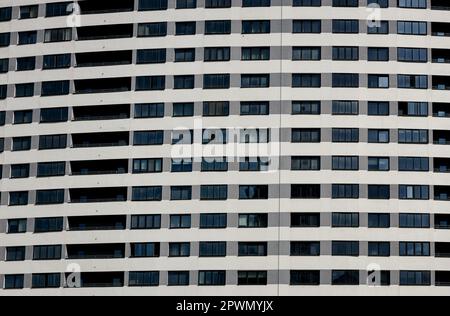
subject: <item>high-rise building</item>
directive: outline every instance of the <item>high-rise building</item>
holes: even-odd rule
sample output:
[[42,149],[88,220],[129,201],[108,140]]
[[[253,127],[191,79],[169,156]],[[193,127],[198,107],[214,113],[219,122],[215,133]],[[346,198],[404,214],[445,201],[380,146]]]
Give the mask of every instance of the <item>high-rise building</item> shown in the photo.
[[450,3],[444,0],[130,0],[61,2],[53,0],[0,0],[0,194],[0,295],[137,295],[371,295],[450,294],[450,236]]

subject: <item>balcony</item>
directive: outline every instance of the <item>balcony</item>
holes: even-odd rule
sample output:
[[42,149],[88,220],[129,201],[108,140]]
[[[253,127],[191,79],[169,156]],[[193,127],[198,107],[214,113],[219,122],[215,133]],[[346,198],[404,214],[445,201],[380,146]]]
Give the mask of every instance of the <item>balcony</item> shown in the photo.
[[436,271],[435,274],[435,285],[438,286],[450,286],[450,271]]
[[435,63],[450,63],[450,50],[446,49],[432,49],[432,62]]
[[435,229],[450,229],[450,214],[435,214]]
[[439,173],[449,173],[450,171],[450,158],[434,158],[434,172]]
[[[119,287],[124,287],[124,272],[87,272],[85,273],[81,273],[81,288],[101,288],[112,287],[110,288]],[[66,278],[70,275],[66,274]]]
[[450,186],[435,186],[434,189],[434,200],[441,201],[450,201]]
[[450,36],[450,23],[434,22],[432,22],[431,29],[432,36],[437,36],[446,37]]
[[117,230],[124,230],[126,227],[126,215],[119,215],[117,216],[89,216],[69,217],[68,220],[69,227],[69,231],[94,231]]
[[76,67],[96,67],[107,66],[126,65],[132,63],[132,51],[129,50],[125,51],[118,51],[100,52],[78,53],[76,55]]
[[[129,38],[133,37],[133,24],[124,24],[120,25],[114,25],[94,26],[78,27],[77,30],[78,41],[100,40],[113,39],[125,38]],[[98,4],[103,4],[104,2],[102,1]]]
[[449,118],[450,116],[450,103],[433,103],[433,115],[434,117],[445,118]]
[[117,174],[121,174],[128,173],[128,160],[125,159],[121,160],[107,160],[85,161],[71,161],[71,170],[73,176],[84,175],[94,175]]
[[450,10],[450,3],[447,1],[449,0],[431,0],[431,9],[434,10]]
[[432,88],[435,90],[450,90],[450,76],[433,76],[432,81]]
[[110,132],[108,133],[95,133],[77,134],[73,134],[72,137],[73,148],[81,148],[104,147],[112,147],[129,146],[129,132]]
[[108,93],[115,93],[126,92],[131,90],[131,78],[107,78],[105,79],[93,79],[79,80],[75,80],[75,94],[85,94]]
[[434,130],[433,133],[433,144],[438,145],[450,145],[450,131],[444,130]]
[[435,257],[444,258],[450,258],[450,243],[435,242]]
[[119,259],[125,257],[125,244],[91,244],[87,245],[67,245],[67,260],[76,260],[99,259]]
[[69,190],[70,194],[70,199],[71,203],[93,203],[116,202],[123,202],[127,200],[127,187],[117,187],[115,188],[94,188],[72,189]]
[[129,12],[134,10],[134,0],[107,1],[89,0],[79,1],[78,4],[80,4],[81,14],[99,14],[108,13],[125,12]]
[[95,106],[91,106],[73,107],[73,121],[90,121],[107,120],[130,119],[130,104],[124,104],[122,105],[109,105]]

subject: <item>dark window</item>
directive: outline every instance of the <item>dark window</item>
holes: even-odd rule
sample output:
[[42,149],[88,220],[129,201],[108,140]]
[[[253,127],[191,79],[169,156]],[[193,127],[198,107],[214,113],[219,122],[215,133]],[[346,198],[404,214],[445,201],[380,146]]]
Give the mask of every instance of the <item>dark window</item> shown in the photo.
[[157,257],[161,256],[160,255],[160,244],[158,243],[133,243],[129,246],[131,246],[131,257],[134,258]]
[[389,171],[390,169],[390,158],[386,157],[369,157],[368,160],[368,171]]
[[320,189],[321,189],[319,184],[292,184],[291,187],[291,198],[294,199],[320,199],[321,194]]
[[333,115],[358,115],[359,111],[359,102],[357,101],[333,101],[332,106],[332,111]]
[[69,94],[70,88],[70,81],[53,81],[51,82],[43,82],[42,85],[41,96],[52,96],[65,95]]
[[320,242],[296,242],[292,241],[290,244],[290,255],[293,256],[320,256]]
[[429,104],[426,102],[399,102],[398,107],[399,105],[399,116],[407,116],[422,117],[426,117],[428,116],[428,112]]
[[6,261],[10,262],[13,261],[23,261],[25,260],[25,256],[26,248],[24,247],[6,247]]
[[386,200],[390,199],[390,186],[388,185],[368,185],[368,198],[371,199],[386,199]]
[[399,188],[399,199],[410,200],[428,200],[430,197],[430,190],[428,185],[400,185]]
[[9,219],[8,222],[8,226],[7,233],[9,234],[13,234],[26,233],[27,229],[27,219]]
[[320,129],[294,129],[292,130],[291,141],[293,143],[320,143],[321,139],[321,133]]
[[357,213],[333,213],[332,216],[332,226],[336,228],[355,228],[359,227],[359,214]]
[[34,83],[28,83],[26,84],[16,84],[16,95],[15,93],[16,98],[27,97],[32,97],[34,94]]
[[320,227],[320,214],[318,213],[292,213],[291,216],[291,227]]
[[357,20],[333,20],[332,25],[333,34],[334,33],[359,33],[359,21]]
[[266,88],[270,87],[270,75],[268,74],[254,75],[256,74],[248,74],[246,75],[241,75],[241,88]]
[[292,115],[319,115],[321,112],[321,102],[319,101],[292,101]]
[[230,48],[228,47],[206,47],[204,50],[204,61],[206,62],[210,62],[229,61],[230,59]]
[[297,60],[306,60],[310,61],[314,60],[316,61],[321,60],[321,47],[293,47],[292,52],[292,60],[296,61]]
[[359,74],[351,74],[337,73],[333,73],[332,76],[332,87],[335,88],[358,88],[359,86]]
[[65,174],[65,167],[66,163],[64,162],[50,162],[46,163],[38,163],[37,170],[37,177],[45,177],[64,176]]
[[158,22],[154,23],[150,23],[140,24],[138,26],[138,37],[163,37],[167,35],[167,22]]
[[350,61],[360,60],[359,59],[359,47],[333,47],[333,54],[332,56],[333,60]]
[[58,217],[54,218],[37,218],[36,217],[35,222],[34,233],[38,233],[59,232],[63,230],[63,218],[61,217]]
[[174,77],[174,89],[194,89],[195,85],[195,76],[193,75],[177,75],[175,76]]
[[332,169],[335,170],[339,170],[354,171],[359,170],[359,157],[357,156],[333,156],[332,159]]
[[367,32],[369,34],[389,34],[389,21],[379,21],[374,24],[376,25],[368,25]]
[[9,59],[7,58],[3,58],[1,59],[0,60],[0,73],[5,73],[9,72]]
[[242,7],[270,7],[271,5],[271,0],[243,0],[242,3]]
[[151,104],[136,104],[135,107],[135,118],[159,118],[164,117],[164,103],[153,103]]
[[36,59],[36,57],[32,56],[34,57],[28,57],[18,58],[17,61],[17,71],[30,71],[35,69]]
[[190,282],[190,275],[189,271],[169,271],[168,274],[168,286],[188,286]]
[[203,102],[203,116],[229,116],[229,111],[230,105],[228,101],[211,101],[207,102]]
[[320,7],[321,5],[321,0],[294,0],[293,2],[293,6],[296,7],[303,7],[301,6],[310,7]]
[[430,166],[429,159],[428,157],[399,157],[399,171],[428,171],[430,170]]
[[215,229],[226,228],[227,226],[227,214],[201,214],[200,217],[200,228],[203,229]]
[[53,17],[70,15],[73,11],[69,10],[69,5],[73,3],[71,2],[60,2],[56,3],[47,3],[46,6],[46,17]]
[[11,178],[13,179],[24,178],[28,178],[29,176],[30,168],[29,164],[18,164],[16,165],[11,165]]
[[403,8],[409,8],[422,9],[426,9],[427,7],[427,0],[398,0],[398,7]]
[[162,228],[161,227],[161,215],[135,215],[131,217],[131,229],[136,230],[158,229]]
[[389,6],[389,0],[368,0],[367,3],[369,7],[369,5],[373,5],[375,4],[379,6],[381,8],[388,8]]
[[159,284],[159,272],[157,271],[148,271],[146,272],[129,272],[129,286],[132,287],[141,287],[158,286]]
[[399,88],[412,89],[427,89],[428,87],[428,77],[425,75],[398,75],[398,86]]
[[14,111],[14,124],[27,124],[32,122],[33,116],[33,111],[31,110],[26,110],[22,111]]
[[368,215],[368,227],[371,228],[390,228],[390,214],[384,214],[372,213]]
[[266,214],[239,214],[239,228],[266,228],[268,225],[268,215]]
[[268,115],[270,106],[269,102],[265,101],[257,101],[255,102],[241,102],[240,107],[240,114],[243,115]]
[[171,215],[170,218],[170,229],[190,229],[191,227],[191,215]]
[[242,50],[241,55],[241,59],[244,61],[265,60],[270,60],[270,47],[243,47]]
[[19,32],[18,35],[19,36],[18,41],[18,45],[27,45],[36,44],[37,40],[37,31],[27,31],[23,32]]
[[199,257],[225,257],[226,255],[226,242],[200,242]]
[[197,1],[195,0],[176,0],[176,9],[187,9],[196,8],[197,6]]
[[333,0],[333,4],[332,2],[333,7],[358,7],[359,5],[359,0]]
[[32,288],[57,288],[61,287],[61,274],[57,273],[52,273],[48,274],[33,274],[32,277]]
[[425,48],[398,48],[397,53],[398,51],[398,61],[409,62],[427,62],[428,60],[428,50]]
[[175,62],[194,62],[195,60],[195,48],[185,48],[181,49],[175,49]]
[[196,22],[176,22],[176,28],[175,35],[195,35],[196,33]]
[[228,171],[228,163],[225,157],[223,158],[204,158],[202,159],[201,170],[203,172],[223,172]]
[[51,245],[47,246],[34,246],[33,251],[33,260],[61,260],[62,252],[62,246],[60,245]]
[[355,143],[359,142],[359,130],[354,128],[333,128],[332,131],[332,142],[338,143],[341,142]]
[[430,220],[430,215],[428,214],[411,214],[401,213],[403,214],[399,214],[399,227],[402,228],[418,228],[420,229],[425,228],[429,228],[431,227]]
[[320,88],[321,86],[321,74],[293,74],[292,77],[292,87],[295,88]]
[[139,11],[158,10],[167,10],[168,6],[168,1],[166,0],[139,0]]
[[165,63],[166,61],[166,49],[145,49],[143,50],[138,50],[137,53],[137,59],[136,63],[139,64],[146,64],[161,63]]
[[253,21],[242,21],[242,34],[261,34],[270,33],[271,31],[271,25],[270,21],[264,20],[255,20]]
[[369,74],[368,77],[368,88],[388,88],[390,87],[389,80],[389,75],[377,75]]
[[0,33],[0,47],[7,47],[9,46],[11,41],[10,38],[10,33]]
[[148,159],[134,159],[133,162],[133,173],[157,173],[162,172],[163,159],[159,158],[150,158]]
[[268,185],[242,185],[240,186],[239,187],[239,199],[244,200],[266,199],[270,198],[269,197],[269,189]]
[[3,22],[10,21],[12,17],[12,8],[10,7],[2,7],[4,8],[0,8],[0,22]]
[[230,87],[230,75],[228,74],[205,74],[203,80],[203,88],[206,89],[229,89]]
[[230,8],[231,6],[231,0],[206,0],[205,7],[206,8]]
[[368,115],[373,116],[388,116],[390,112],[389,106],[389,102],[369,102],[368,105]]
[[332,244],[332,255],[335,256],[359,256],[359,242],[349,241],[333,241]]
[[400,256],[430,256],[430,243],[428,242],[401,242],[399,243],[400,251]]
[[321,164],[320,157],[319,157],[318,157],[296,156],[298,157],[292,157],[291,160],[291,170],[300,170],[305,171],[310,170],[317,171],[321,169]]
[[190,243],[186,242],[182,243],[169,243],[169,257],[189,257],[190,255]]
[[430,286],[431,284],[431,273],[428,271],[400,271],[400,285],[403,286]]
[[64,203],[64,189],[57,189],[55,190],[38,190],[36,193],[36,205],[45,205],[56,204],[60,204]]
[[70,28],[58,28],[60,29],[55,29],[45,30],[44,38],[44,42],[47,43],[63,42],[72,40],[72,29]]
[[136,77],[136,91],[155,90],[164,90],[165,88],[165,76],[145,76],[143,77]]
[[368,245],[368,256],[373,257],[389,257],[390,255],[390,243],[388,242],[369,242]]
[[190,186],[172,186],[171,189],[171,199],[172,201],[191,200],[192,198],[192,187]]
[[5,275],[4,284],[4,288],[8,290],[9,289],[23,289],[24,287],[24,275]]
[[429,142],[428,134],[428,130],[407,130],[401,129],[398,131],[399,143],[424,144],[428,144]]
[[26,151],[31,149],[31,137],[14,137],[13,140],[12,151]]
[[60,149],[66,148],[67,146],[67,135],[41,135],[39,138],[39,150]]
[[199,276],[198,285],[201,286],[224,286],[226,283],[226,272],[224,271],[199,271]]
[[135,201],[161,201],[162,199],[162,187],[160,186],[152,186],[150,187],[133,187],[132,190],[132,200]]
[[213,35],[230,34],[231,32],[231,21],[227,20],[223,20],[219,21],[205,21],[205,35]]
[[307,286],[320,285],[320,271],[307,271],[291,270],[290,273],[290,285],[300,285]]
[[43,70],[56,69],[69,68],[71,65],[71,54],[61,54],[57,55],[48,55],[44,56],[43,63]]
[[321,20],[294,20],[293,23],[293,33],[313,33],[317,34],[321,33]]
[[389,48],[383,48],[373,47],[369,47],[368,50],[368,61],[389,61]]
[[265,271],[238,271],[238,285],[267,285],[267,272]]
[[332,198],[335,199],[358,199],[359,197],[359,185],[357,184],[333,184],[332,187]]
[[134,146],[151,145],[162,145],[164,142],[164,132],[162,131],[141,131],[137,132],[134,132]]
[[389,143],[390,141],[390,131],[388,130],[377,130],[369,129],[368,132],[368,143]]
[[40,114],[40,123],[47,123],[66,122],[68,119],[68,108],[49,108],[45,109],[41,109]]
[[251,256],[267,256],[267,242],[239,242],[238,245],[238,256],[242,256],[246,257]]

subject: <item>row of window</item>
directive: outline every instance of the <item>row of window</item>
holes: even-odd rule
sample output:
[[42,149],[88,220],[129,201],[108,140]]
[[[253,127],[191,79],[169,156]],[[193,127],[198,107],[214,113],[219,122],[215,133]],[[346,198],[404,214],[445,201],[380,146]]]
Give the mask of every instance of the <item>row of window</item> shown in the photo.
[[[430,185],[399,185],[398,196],[399,200],[428,200],[432,198],[437,201],[450,201],[450,186],[434,186],[434,196],[430,198]],[[103,191],[104,196],[92,189],[70,189],[71,203],[110,202],[127,201],[127,187],[123,188],[117,188],[109,195]],[[291,184],[290,199],[320,199],[323,195],[320,184]],[[239,185],[238,200],[269,200],[269,185]],[[131,201],[163,201],[163,187],[159,186],[132,187]],[[200,201],[223,201],[228,200],[228,185],[200,185]],[[331,198],[336,199],[361,199],[360,187],[366,185],[354,184],[333,184]],[[51,190],[36,190],[36,205],[64,204],[65,189],[53,189]],[[391,200],[391,185],[367,185],[367,197],[373,200]],[[170,201],[183,201],[192,200],[193,187],[189,186],[171,186],[170,191]],[[9,192],[8,206],[21,206],[28,205],[30,196],[28,191]]]
[[[400,213],[398,216],[398,228],[431,229],[431,218],[430,214],[408,213]],[[295,228],[321,227],[322,218],[326,215],[318,213],[291,213],[290,218],[290,227]],[[357,213],[336,212],[331,214],[331,227],[336,228],[358,228],[362,226],[361,214]],[[131,215],[130,230],[146,230],[161,229],[161,219],[162,215],[158,214],[152,215]],[[267,213],[245,213],[238,215],[238,228],[267,228],[269,224]],[[64,219],[61,217],[52,217],[50,218],[36,218],[34,221],[34,233],[39,233],[60,232],[64,230]],[[215,214],[200,214],[200,218],[199,229],[224,229],[228,227],[228,216],[225,212]],[[387,213],[369,213],[368,218],[367,227],[372,228],[387,229],[394,226],[391,222],[391,214]],[[192,214],[176,214],[169,216],[169,229],[188,229],[192,228]],[[17,234],[26,233],[28,228],[28,219],[8,219],[7,234]],[[434,219],[436,229],[445,229],[450,227],[450,217],[440,214],[435,214]],[[125,221],[118,223],[113,227],[108,224],[105,226],[107,229],[122,230],[126,228]],[[71,227],[67,230],[90,229],[86,224],[81,224],[81,226]],[[102,228],[98,223],[96,228]],[[85,221],[89,221],[88,217]]]
[[[397,60],[401,62],[413,62],[424,63],[428,62],[428,49],[424,48],[397,48]],[[146,64],[167,63],[167,49],[145,49],[137,51],[137,64]],[[297,61],[318,61],[322,59],[322,47],[292,47],[292,60]],[[270,47],[243,47],[241,50],[241,61],[266,61],[271,59],[271,51]],[[71,54],[60,54],[58,55],[45,55],[43,58],[42,70],[71,68]],[[339,61],[356,61],[360,60],[360,47],[336,46],[332,48],[332,60]],[[206,47],[204,50],[204,62],[222,62],[231,60],[231,47]],[[388,47],[367,47],[367,61],[390,61],[390,52]],[[180,48],[174,50],[174,62],[196,62],[196,48]],[[31,71],[36,69],[36,56],[16,58],[16,71]],[[0,59],[0,73],[7,73],[10,69],[9,59]],[[446,61],[436,57],[432,62],[444,62]],[[127,61],[131,64],[131,58]],[[81,66],[85,67],[82,62]]]
[[[92,112],[79,114],[78,111],[83,110],[89,111],[92,107],[73,108],[73,114],[69,114],[69,108],[65,107],[57,108],[43,108],[39,110],[39,124],[67,122],[69,120],[69,116],[73,116],[73,121],[84,120],[125,119],[130,117],[130,106],[126,105],[123,110],[115,111],[113,104],[111,107],[103,116]],[[398,102],[398,116],[421,117],[427,117],[430,113],[430,104],[427,102]],[[134,105],[134,118],[163,118],[167,111],[164,103],[151,103],[149,104],[138,104]],[[271,114],[271,106],[269,101],[242,101],[239,105],[239,114],[243,116],[254,115],[267,115]],[[359,115],[362,109],[361,101],[351,100],[333,100],[331,107],[331,115]],[[320,115],[322,112],[322,101],[291,101],[291,115]],[[202,115],[206,117],[221,116],[230,116],[230,102],[226,101],[210,101],[203,103]],[[195,102],[172,103],[172,117],[193,117],[195,114]],[[367,115],[372,116],[389,116],[391,111],[389,102],[375,102],[369,101],[367,104]],[[18,110],[12,112],[12,124],[29,124],[33,122],[34,110]],[[450,106],[445,103],[433,103],[432,108],[433,116],[440,117],[447,117],[450,110]],[[0,111],[0,126],[6,125],[6,111]]]
[[[91,259],[93,255],[98,259],[121,258],[125,258],[124,244],[115,244],[113,245],[81,245],[67,246],[68,250],[67,259]],[[404,257],[431,257],[431,242],[399,242],[399,256]],[[296,241],[290,243],[290,256],[320,256],[323,245],[318,241]],[[145,243],[134,243],[130,244],[131,249],[130,258],[149,258],[162,256],[160,250],[161,246],[159,242],[149,242]],[[357,257],[361,255],[360,248],[363,245],[358,241],[332,241],[331,246],[331,256],[352,256]],[[238,256],[243,257],[253,257],[268,256],[268,242],[238,242]],[[227,242],[223,241],[217,242],[199,242],[199,257],[227,257]],[[63,247],[60,245],[33,246],[33,260],[61,260]],[[368,242],[368,257],[390,257],[392,244],[391,242]],[[187,242],[171,242],[169,245],[169,257],[186,257],[195,256],[191,252],[191,243]],[[4,259],[8,262],[26,261],[26,247],[20,246],[18,247],[6,247],[6,255]],[[111,247],[110,252],[102,252],[102,248]],[[441,248],[448,246],[442,243],[435,246]],[[90,253],[91,249],[95,254]],[[448,257],[448,253],[443,254]]]
[[[73,11],[70,6],[71,2],[60,2],[58,3],[50,3],[46,4],[45,15],[46,18],[69,15]],[[140,0],[138,4],[138,11],[165,10],[169,9],[168,0]],[[38,18],[39,14],[39,5],[27,5],[19,7],[19,14],[17,18],[22,20]],[[400,8],[427,9],[427,0],[398,0],[397,5]],[[232,8],[232,0],[206,0],[204,8]],[[271,7],[271,0],[242,0],[242,7]],[[197,0],[176,0],[175,9],[192,9],[197,7]],[[359,7],[359,0],[333,0],[332,7]],[[292,5],[295,7],[300,6],[306,6],[319,7],[322,5],[321,0],[294,0]],[[4,7],[0,9],[0,23],[12,20],[12,7]],[[368,0],[367,5],[377,4],[382,8],[389,8],[389,0]],[[134,4],[127,8],[125,7],[119,9],[111,8],[111,12],[124,11],[134,11]]]
[[[128,286],[133,287],[147,287],[160,285],[160,271],[137,271],[139,272],[128,272]],[[404,286],[431,286],[431,271],[400,271],[399,276],[399,285]],[[290,270],[290,285],[303,285],[307,286],[320,285],[322,279],[320,270]],[[237,271],[237,285],[244,286],[259,286],[268,284],[268,271]],[[354,270],[333,270],[331,273],[331,284],[336,286],[341,285],[351,285],[356,286],[360,285],[362,281],[360,271]],[[198,286],[225,286],[227,283],[227,272],[220,270],[212,270],[208,271],[198,271]],[[50,273],[48,274],[33,274],[32,279],[31,288],[35,289],[46,288],[60,288],[62,285],[62,273]],[[191,271],[167,271],[167,286],[187,286],[191,284]],[[4,275],[4,289],[24,289],[24,275]],[[364,274],[372,277],[377,274],[375,284],[383,286],[391,286],[391,271],[382,271],[375,274],[371,271]],[[124,287],[124,272],[120,273],[113,273],[108,279],[107,287]],[[448,282],[439,283],[440,278],[448,280],[448,272],[444,271],[436,271],[436,285],[441,286],[448,285]],[[82,274],[81,287],[95,287],[96,285],[82,278],[88,276]],[[101,278],[101,272],[97,276]]]

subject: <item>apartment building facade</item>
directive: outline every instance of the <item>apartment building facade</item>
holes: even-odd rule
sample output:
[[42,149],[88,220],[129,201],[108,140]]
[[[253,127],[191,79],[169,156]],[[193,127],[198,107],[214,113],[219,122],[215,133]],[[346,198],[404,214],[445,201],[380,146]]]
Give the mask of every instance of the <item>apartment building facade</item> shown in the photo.
[[52,0],[0,0],[0,295],[344,295],[450,295],[450,91],[450,4],[441,0],[134,0],[61,2]]

